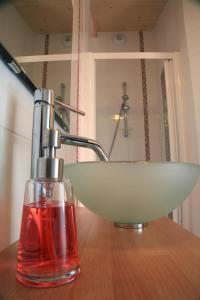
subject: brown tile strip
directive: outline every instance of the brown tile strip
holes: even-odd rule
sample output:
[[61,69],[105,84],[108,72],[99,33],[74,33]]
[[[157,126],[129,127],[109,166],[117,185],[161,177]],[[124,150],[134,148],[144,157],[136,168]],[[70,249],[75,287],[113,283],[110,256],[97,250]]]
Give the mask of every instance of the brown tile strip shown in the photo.
[[[45,88],[47,87],[47,76],[48,66],[48,62],[44,62],[43,65],[43,74],[42,83],[42,87]],[[47,55],[49,51],[49,34],[47,34],[45,35],[44,48],[44,55]]]
[[[77,101],[77,109],[79,109],[79,105],[80,105],[79,101],[80,97],[80,54],[81,48],[80,50],[81,43],[80,45],[81,39],[81,11],[82,7],[80,6],[84,5],[84,2],[80,0],[78,2],[78,18],[77,23],[78,21],[77,27],[78,25],[77,42],[77,55],[78,53],[77,60],[78,58],[77,65]],[[79,116],[77,113],[76,118],[76,134],[79,135]],[[76,147],[76,162],[80,161],[79,160],[79,147]]]
[[161,74],[161,91],[162,97],[163,115],[164,131],[165,149],[165,155],[166,161],[170,161],[171,160],[170,147],[169,127],[168,112],[167,102],[166,85],[166,80],[165,76],[164,67]]
[[[145,60],[143,59],[141,59],[141,64],[142,82],[143,100],[144,121],[145,140],[145,152],[146,160],[150,160],[150,143],[149,130],[149,126],[148,107],[148,103],[147,88],[147,84],[146,67]],[[143,32],[139,32],[140,50],[140,52],[144,52],[144,39]]]

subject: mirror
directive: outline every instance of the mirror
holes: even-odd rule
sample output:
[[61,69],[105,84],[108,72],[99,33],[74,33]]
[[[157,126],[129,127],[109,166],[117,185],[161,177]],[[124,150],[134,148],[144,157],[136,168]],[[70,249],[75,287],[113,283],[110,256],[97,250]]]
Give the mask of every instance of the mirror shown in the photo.
[[55,1],[51,0],[50,1],[38,0],[36,1],[32,0],[28,1],[22,0],[0,0],[0,38],[5,47],[13,57],[20,56],[48,54],[65,53],[71,53],[72,29],[73,9],[71,0],[59,0]]
[[[15,0],[5,0],[0,2],[0,39],[1,43],[0,56],[6,63],[12,63],[13,57],[52,54],[71,54],[72,50],[72,31],[73,9],[71,0],[46,1],[42,0],[33,1]],[[60,61],[29,63],[20,64],[21,70],[15,62],[9,65],[14,72],[32,93],[36,87],[50,88],[55,91],[55,97],[67,104],[70,104],[71,61]],[[57,112],[61,115],[62,119],[66,124],[69,128],[69,114],[59,111]]]

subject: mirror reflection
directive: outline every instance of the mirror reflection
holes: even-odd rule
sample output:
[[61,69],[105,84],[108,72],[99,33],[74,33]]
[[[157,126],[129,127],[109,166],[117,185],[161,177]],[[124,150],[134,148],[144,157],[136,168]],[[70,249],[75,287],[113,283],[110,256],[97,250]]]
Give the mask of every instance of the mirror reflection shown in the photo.
[[71,0],[46,1],[42,0],[32,1],[18,0],[0,0],[0,37],[1,41],[8,50],[12,56],[18,56],[33,55],[40,54],[71,53],[72,26],[73,10]]
[[[15,0],[11,1],[0,1],[0,40],[5,47],[13,57],[24,56],[28,56],[48,54],[64,54],[72,52],[72,31],[73,9],[71,0],[59,1],[32,1]],[[71,65],[71,61],[62,61],[60,62],[54,62],[26,63],[21,65],[24,71],[34,84],[37,87],[50,88],[54,89],[56,97],[68,104],[70,100],[70,87]]]

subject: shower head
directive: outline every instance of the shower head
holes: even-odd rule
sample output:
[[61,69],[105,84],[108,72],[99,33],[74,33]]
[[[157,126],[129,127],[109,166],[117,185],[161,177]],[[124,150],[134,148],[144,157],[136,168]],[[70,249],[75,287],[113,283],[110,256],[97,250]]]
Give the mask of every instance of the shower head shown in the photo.
[[123,101],[125,101],[129,100],[129,96],[126,94],[125,93],[122,97]]
[[124,102],[128,100],[129,98],[129,96],[127,94],[127,83],[125,80],[122,84],[123,90],[123,94],[122,98]]

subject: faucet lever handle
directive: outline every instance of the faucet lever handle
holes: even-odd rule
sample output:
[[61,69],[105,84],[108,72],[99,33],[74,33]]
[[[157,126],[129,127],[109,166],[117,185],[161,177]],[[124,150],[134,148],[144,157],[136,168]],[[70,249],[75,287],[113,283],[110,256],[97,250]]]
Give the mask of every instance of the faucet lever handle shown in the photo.
[[66,110],[68,110],[75,113],[79,114],[83,116],[87,115],[86,114],[84,111],[77,109],[61,102],[57,100],[55,100],[55,104]]

